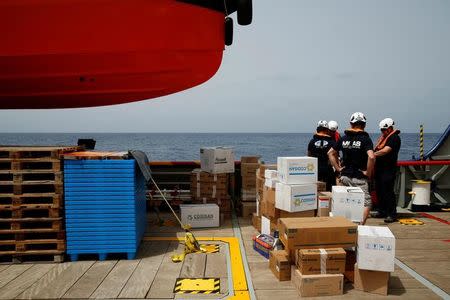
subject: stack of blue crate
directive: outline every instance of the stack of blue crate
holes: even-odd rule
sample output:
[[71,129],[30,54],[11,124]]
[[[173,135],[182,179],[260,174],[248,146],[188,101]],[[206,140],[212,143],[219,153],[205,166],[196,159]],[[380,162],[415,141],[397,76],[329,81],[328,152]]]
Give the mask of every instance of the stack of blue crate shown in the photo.
[[135,258],[137,250],[146,228],[146,186],[145,181],[134,159],[107,160],[95,159],[64,160],[64,180],[67,247],[67,253],[73,261],[77,261],[80,254],[98,254],[100,260],[105,260],[108,254],[117,253],[125,253],[128,259]]

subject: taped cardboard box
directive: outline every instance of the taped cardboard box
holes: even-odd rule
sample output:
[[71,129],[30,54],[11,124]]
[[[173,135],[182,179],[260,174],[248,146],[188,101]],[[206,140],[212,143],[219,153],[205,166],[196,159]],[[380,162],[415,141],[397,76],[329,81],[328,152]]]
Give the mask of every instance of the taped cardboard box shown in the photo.
[[357,187],[337,186],[332,186],[332,207],[331,211],[333,214],[333,216],[341,216],[346,218],[354,222],[362,222],[363,218],[364,206],[364,193],[361,188]]
[[291,269],[292,275],[291,273],[292,282],[296,288],[299,293],[301,297],[329,296],[344,294],[343,293],[343,283],[344,279],[342,274],[330,274],[308,275],[304,275],[298,270],[293,265]]
[[318,194],[320,192],[326,192],[326,183],[321,181],[318,181],[317,184],[317,190]]
[[286,184],[302,184],[311,183],[315,184],[318,180],[318,175],[317,170],[318,166],[318,162],[317,158],[313,157],[278,157],[277,162],[278,177],[280,181]]
[[270,252],[269,261],[269,266],[273,274],[277,277],[279,281],[287,281],[291,280],[291,266],[287,252],[284,250],[274,250]]
[[213,174],[224,173],[235,173],[234,149],[230,147],[205,147],[200,149],[200,161],[202,170]]
[[252,224],[255,229],[259,232],[261,232],[261,216],[259,216],[255,213],[253,213],[252,216]]
[[290,250],[290,255],[295,256],[294,250],[299,249],[324,248],[344,248],[353,247],[356,245],[357,237],[357,225],[342,217],[316,217],[314,218],[280,218],[278,221],[278,226],[280,234],[280,238],[286,248]]
[[220,227],[220,219],[219,206],[216,204],[180,204],[181,217],[181,221],[185,224],[190,224],[192,228],[215,227]]
[[241,207],[242,217],[251,217],[256,211],[256,202],[241,202]]
[[375,271],[367,270],[363,270],[358,268],[358,264],[355,264],[354,269],[354,288],[357,290],[365,291],[365,292],[383,295],[388,295],[388,287],[390,275],[390,272]]
[[395,252],[395,237],[387,226],[358,226],[358,237],[357,260],[358,265],[360,269],[377,271],[392,272],[394,271]]
[[322,217],[328,217],[330,212],[331,202],[331,192],[319,192],[318,195],[318,203],[317,216]]
[[241,164],[248,163],[259,163],[261,156],[241,156],[241,160],[240,158]]
[[276,183],[275,196],[275,207],[282,210],[292,212],[306,211],[313,210],[317,209],[317,199],[316,184],[302,184],[290,185],[279,182]]
[[260,178],[264,178],[265,176],[265,171],[266,169],[277,170],[277,165],[275,164],[260,164],[258,171],[258,175]]
[[320,248],[318,249],[300,249],[295,251],[295,261],[298,268],[303,275],[324,274],[340,274],[344,273],[345,269],[346,261],[346,253],[343,248],[330,248],[328,249]]

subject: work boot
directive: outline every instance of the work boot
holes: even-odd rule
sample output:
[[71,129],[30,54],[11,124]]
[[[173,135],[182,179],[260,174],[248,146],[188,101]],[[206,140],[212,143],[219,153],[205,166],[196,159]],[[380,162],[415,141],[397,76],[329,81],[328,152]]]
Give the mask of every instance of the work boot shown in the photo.
[[384,222],[387,223],[392,223],[396,221],[396,218],[391,216],[387,216],[389,217],[385,218]]
[[381,212],[379,211],[373,211],[375,212],[371,212],[370,215],[373,218],[382,218],[386,216]]

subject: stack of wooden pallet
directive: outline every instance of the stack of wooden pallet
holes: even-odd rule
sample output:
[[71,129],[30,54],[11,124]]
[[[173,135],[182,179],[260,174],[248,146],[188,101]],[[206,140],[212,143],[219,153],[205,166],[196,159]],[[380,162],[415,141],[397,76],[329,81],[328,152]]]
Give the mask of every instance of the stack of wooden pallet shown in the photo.
[[45,260],[62,261],[65,245],[65,237],[63,216],[63,180],[61,155],[68,152],[76,151],[79,147],[0,147],[0,261],[18,262],[30,260]]
[[241,211],[243,216],[246,217],[253,215],[251,214],[256,211],[257,189],[257,171],[260,166],[260,156],[242,156],[241,159],[241,185],[242,183],[241,192]]

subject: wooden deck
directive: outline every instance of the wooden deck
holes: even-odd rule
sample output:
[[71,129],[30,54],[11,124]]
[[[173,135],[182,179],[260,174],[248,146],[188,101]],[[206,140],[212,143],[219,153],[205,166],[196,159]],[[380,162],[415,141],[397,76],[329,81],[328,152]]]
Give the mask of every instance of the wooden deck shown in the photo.
[[[183,246],[176,241],[158,241],[143,241],[136,260],[113,259],[105,261],[87,260],[77,262],[0,265],[0,299],[126,299],[170,299],[203,298],[216,299],[225,297],[229,291],[228,288],[231,277],[227,268],[226,247],[220,243],[220,253],[188,255],[183,263],[173,264],[170,259],[172,254],[181,252]],[[447,293],[450,293],[450,242],[450,229],[449,225],[428,218],[420,218],[426,224],[413,226],[394,224],[388,225],[397,237],[397,258]],[[251,237],[256,234],[250,219],[241,219],[239,221],[239,229],[242,236],[254,291],[258,299],[298,299],[299,295],[290,282],[278,282],[268,267],[268,261],[252,249]],[[371,299],[375,298],[390,299],[440,299],[435,293],[397,266],[391,277],[388,298],[354,290],[350,284],[345,285],[344,296],[326,297],[333,299]],[[221,279],[220,295],[174,295],[173,290],[177,277],[212,277]],[[227,221],[220,229],[194,230],[196,237],[234,237],[231,221]],[[145,236],[158,237],[183,237],[184,233],[176,227],[162,227],[150,225]],[[450,220],[450,213],[439,213],[434,215],[446,220]],[[383,225],[382,220],[370,219],[369,225]]]

